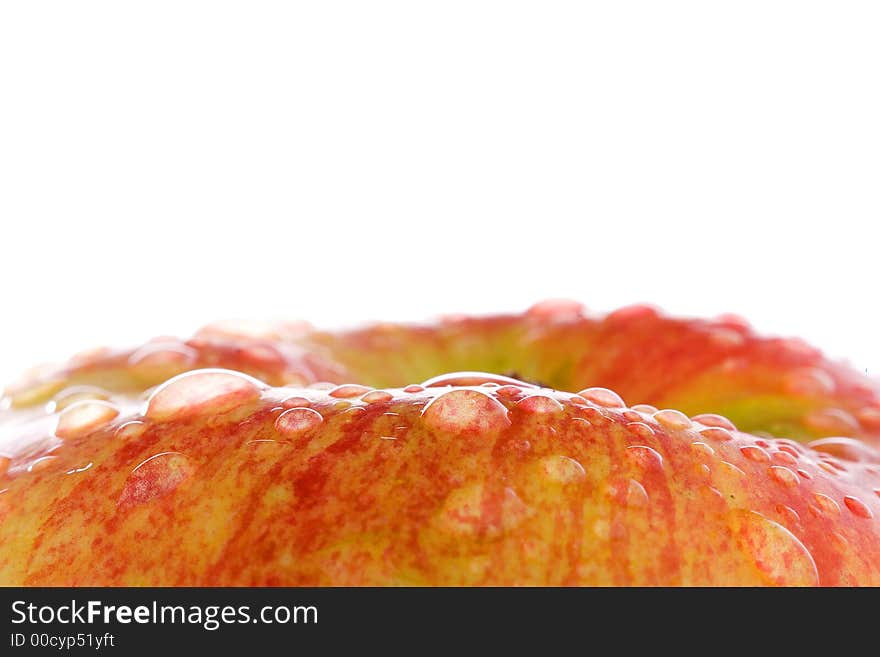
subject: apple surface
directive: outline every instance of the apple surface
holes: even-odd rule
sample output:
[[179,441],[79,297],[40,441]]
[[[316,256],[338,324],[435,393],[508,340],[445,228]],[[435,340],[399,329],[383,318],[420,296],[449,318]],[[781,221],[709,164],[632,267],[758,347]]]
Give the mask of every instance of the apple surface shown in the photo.
[[876,382],[797,339],[759,337],[741,318],[677,319],[641,305],[594,317],[574,302],[545,302],[521,314],[481,317],[456,316],[421,325],[379,324],[338,332],[318,331],[305,324],[227,322],[211,325],[187,340],[160,338],[132,351],[97,350],[79,355],[63,366],[36,370],[5,391],[0,421],[0,585],[233,585],[738,585],[880,585],[880,390]]

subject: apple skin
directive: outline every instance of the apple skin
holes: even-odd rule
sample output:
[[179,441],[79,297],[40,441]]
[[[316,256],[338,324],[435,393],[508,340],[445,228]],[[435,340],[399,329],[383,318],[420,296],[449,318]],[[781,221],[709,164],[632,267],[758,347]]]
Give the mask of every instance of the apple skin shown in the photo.
[[[523,315],[453,319],[422,326],[379,325],[331,335],[299,325],[213,326],[186,342],[163,339],[133,352],[93,352],[10,389],[0,426],[4,436],[0,501],[0,584],[44,585],[880,585],[880,434],[878,394],[875,383],[798,342],[756,337],[740,320],[676,320],[641,307],[594,319],[572,304],[541,304]],[[630,408],[603,384],[641,402]],[[472,371],[412,385],[451,369]],[[531,383],[507,381],[497,374],[512,374]],[[743,429],[717,414],[725,408]],[[767,430],[790,438],[754,435]]]

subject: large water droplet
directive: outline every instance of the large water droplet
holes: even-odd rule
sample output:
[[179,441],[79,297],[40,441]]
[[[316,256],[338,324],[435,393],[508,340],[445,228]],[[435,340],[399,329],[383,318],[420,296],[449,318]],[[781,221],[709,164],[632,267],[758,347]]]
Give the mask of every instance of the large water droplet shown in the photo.
[[513,385],[526,388],[535,388],[535,386],[513,378],[501,375],[482,372],[470,371],[462,371],[443,374],[432,378],[422,383],[423,388],[455,386],[478,386],[488,383],[496,383],[500,385]]
[[173,378],[155,390],[149,400],[146,417],[158,421],[177,420],[205,414],[221,414],[239,406],[255,402],[259,397],[265,385],[256,379],[234,371],[219,369],[204,369],[185,373]]

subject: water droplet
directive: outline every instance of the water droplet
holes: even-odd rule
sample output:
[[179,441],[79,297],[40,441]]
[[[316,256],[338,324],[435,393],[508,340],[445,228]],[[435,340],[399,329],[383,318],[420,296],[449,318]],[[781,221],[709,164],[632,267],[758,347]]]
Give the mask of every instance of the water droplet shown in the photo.
[[264,384],[256,379],[234,371],[218,369],[205,369],[185,373],[171,379],[156,389],[150,398],[145,416],[150,419],[158,421],[178,420],[204,414],[221,414],[237,407],[255,402],[259,399]]
[[482,392],[466,389],[454,389],[435,398],[422,410],[421,417],[426,426],[435,431],[453,433],[459,435],[484,436],[493,436],[510,426],[507,409],[498,401]]
[[768,471],[769,475],[778,483],[786,487],[793,488],[799,486],[799,480],[794,471],[782,466],[771,466]]
[[500,387],[493,392],[497,397],[510,399],[518,397],[525,393],[525,390],[520,385],[506,385]]
[[626,426],[631,436],[644,440],[649,439],[655,435],[653,429],[648,425],[642,422],[629,422]]
[[741,453],[748,459],[755,462],[764,463],[770,463],[770,455],[763,449],[755,445],[747,445],[740,447]]
[[817,586],[819,581],[817,568],[810,552],[796,536],[783,526],[756,512],[738,509],[732,511],[733,521],[740,549],[753,560],[756,567],[767,579],[769,583],[779,586]]
[[805,425],[812,430],[818,433],[829,435],[850,435],[858,431],[859,427],[854,417],[842,409],[832,408],[825,408],[809,412],[804,418]]
[[624,402],[618,394],[606,388],[598,387],[592,387],[578,392],[577,394],[588,401],[598,406],[610,408],[621,408],[625,406]]
[[178,341],[157,341],[145,345],[131,354],[127,362],[134,375],[152,379],[183,371],[194,366],[198,358],[198,354],[196,350]]
[[689,417],[680,411],[672,409],[663,409],[653,414],[654,419],[662,426],[668,429],[675,430],[680,430],[689,428],[693,425]]
[[862,425],[870,430],[880,430],[880,408],[874,407],[866,407],[859,410],[856,414],[856,418]]
[[563,408],[562,404],[555,399],[544,395],[531,395],[521,400],[516,403],[516,408],[528,413],[546,415],[562,412]]
[[736,429],[735,425],[727,418],[717,414],[707,413],[694,416],[692,420],[705,426],[725,429],[729,431],[735,431]]
[[777,512],[781,515],[789,526],[798,526],[800,522],[800,516],[794,509],[786,505],[778,504],[776,507]]
[[568,299],[549,299],[535,304],[526,312],[527,316],[538,319],[546,320],[567,321],[575,320],[584,317],[586,313],[586,309],[583,304],[577,301]]
[[457,488],[448,495],[438,514],[437,522],[443,531],[458,535],[480,535],[489,538],[496,538],[505,532],[513,530],[531,515],[531,511],[510,487],[496,493],[487,493],[483,484],[476,483]]
[[831,455],[838,458],[854,462],[880,462],[880,452],[863,442],[855,439],[842,437],[832,437],[816,440],[808,443],[808,447],[812,448],[818,452]]
[[564,456],[548,456],[540,460],[541,467],[544,474],[549,480],[562,484],[577,483],[583,481],[586,477],[586,472],[582,465],[577,460]]
[[783,385],[786,393],[793,396],[812,397],[820,397],[832,395],[836,386],[833,378],[826,372],[817,368],[801,368],[788,373],[785,377]]
[[410,393],[416,393],[423,392],[425,388],[420,385],[412,384],[414,385],[409,385],[403,388],[403,392]]
[[329,392],[329,396],[336,398],[344,399],[358,397],[371,391],[371,389],[364,386],[353,384],[344,384],[335,388]]
[[132,440],[141,436],[144,432],[146,428],[145,422],[134,420],[120,425],[116,430],[115,437],[122,440]]
[[644,470],[659,469],[663,467],[663,458],[657,451],[647,446],[638,445],[628,447],[626,453],[629,460],[639,468]]
[[803,478],[807,480],[811,480],[812,479],[812,475],[810,473],[803,469],[797,469],[797,474],[802,478]]
[[741,346],[745,343],[745,337],[739,332],[733,329],[724,327],[717,327],[709,330],[708,336],[711,343],[717,347],[729,349]]
[[844,496],[844,502],[848,509],[855,515],[862,518],[867,519],[873,518],[873,514],[869,507],[864,502],[857,498],[852,496]]
[[283,399],[281,403],[284,408],[307,408],[311,406],[311,401],[305,397],[297,396],[294,396]]
[[84,472],[88,470],[93,466],[93,462],[90,462],[84,466],[78,468],[74,468],[67,471],[66,470],[66,474],[70,475]]
[[838,503],[828,496],[821,493],[814,493],[813,497],[819,509],[824,513],[828,515],[838,515],[840,511],[840,507]]
[[654,319],[658,318],[660,314],[658,309],[652,306],[645,304],[637,304],[620,308],[610,313],[606,317],[606,322],[611,323],[616,323],[633,321]]
[[790,466],[795,466],[797,463],[797,459],[788,452],[786,451],[777,451],[772,453],[771,458],[774,462],[780,464]]
[[443,374],[432,378],[422,383],[422,387],[426,388],[456,386],[478,386],[488,383],[496,383],[500,385],[513,385],[522,388],[536,388],[537,386],[506,376],[481,372],[467,371]]
[[704,442],[700,441],[695,442],[691,443],[691,448],[699,454],[706,456],[712,456],[715,454],[715,450],[710,446]]
[[387,391],[379,390],[375,390],[365,394],[361,398],[361,400],[368,404],[389,402],[393,399],[393,395]]
[[53,399],[54,403],[54,411],[58,412],[79,401],[94,400],[110,400],[110,394],[105,390],[94,386],[84,385],[67,387],[55,395]]
[[36,459],[27,467],[27,471],[33,473],[45,471],[55,462],[57,458],[56,456],[48,455]]
[[178,452],[165,452],[156,455],[139,464],[127,478],[117,503],[118,507],[123,509],[144,503],[172,492],[185,480],[191,475],[194,469],[187,457]]
[[119,415],[119,410],[111,403],[99,400],[78,401],[67,407],[60,415],[55,433],[59,438],[67,440],[85,435],[103,427]]
[[629,479],[627,484],[626,499],[626,504],[628,507],[643,508],[647,506],[649,502],[649,498],[646,490],[641,483],[633,479]]
[[733,436],[729,430],[719,427],[710,427],[701,429],[697,432],[704,438],[719,442],[727,442],[733,440]]
[[293,408],[284,412],[276,419],[275,426],[277,432],[288,439],[294,439],[308,434],[313,431],[322,424],[323,418],[321,414],[314,410],[309,408]]

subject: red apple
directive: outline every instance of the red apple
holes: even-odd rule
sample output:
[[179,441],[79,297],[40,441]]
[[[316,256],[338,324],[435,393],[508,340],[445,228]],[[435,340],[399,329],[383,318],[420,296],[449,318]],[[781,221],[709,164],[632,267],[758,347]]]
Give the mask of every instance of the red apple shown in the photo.
[[0,584],[59,585],[880,585],[880,392],[876,383],[797,340],[757,337],[739,318],[682,321],[641,306],[591,318],[576,303],[542,303],[524,314],[478,318],[456,317],[420,326],[384,324],[340,333],[320,332],[303,325],[215,324],[186,342],[163,338],[130,352],[99,351],[77,357],[66,367],[39,372],[6,392],[0,427]]

